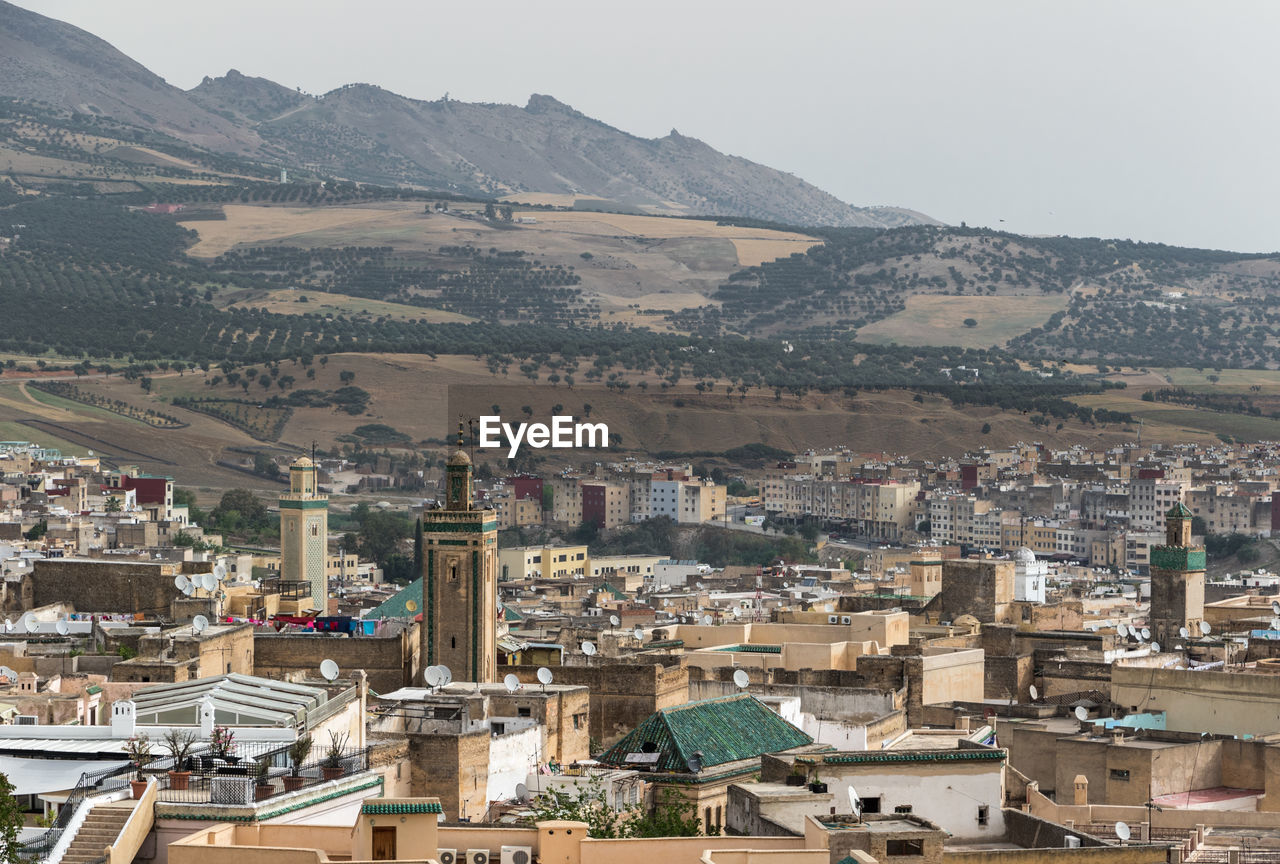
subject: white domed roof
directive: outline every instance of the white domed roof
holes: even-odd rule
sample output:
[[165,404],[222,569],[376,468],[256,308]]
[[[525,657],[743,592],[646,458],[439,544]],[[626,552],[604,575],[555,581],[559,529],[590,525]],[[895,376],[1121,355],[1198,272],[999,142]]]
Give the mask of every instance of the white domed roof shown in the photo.
[[1014,560],[1020,563],[1032,563],[1036,561],[1035,553],[1027,546],[1021,546],[1015,553]]

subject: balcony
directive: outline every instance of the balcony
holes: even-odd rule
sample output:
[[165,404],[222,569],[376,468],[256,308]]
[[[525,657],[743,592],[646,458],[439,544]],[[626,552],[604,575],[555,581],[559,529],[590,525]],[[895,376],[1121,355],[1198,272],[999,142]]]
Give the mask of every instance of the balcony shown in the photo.
[[[208,808],[217,808],[218,813],[210,818],[225,819],[237,815],[262,819],[261,810],[274,811],[286,806],[294,810],[312,800],[325,800],[371,787],[381,781],[370,771],[369,748],[346,750],[334,763],[322,756],[304,763],[295,776],[288,763],[287,747],[262,746],[255,753],[221,758],[206,755],[192,757],[187,765],[191,770],[186,778],[177,777],[162,769],[153,773],[161,785],[156,802],[158,815],[172,816],[198,814]],[[255,776],[254,769],[265,762],[266,775]]]

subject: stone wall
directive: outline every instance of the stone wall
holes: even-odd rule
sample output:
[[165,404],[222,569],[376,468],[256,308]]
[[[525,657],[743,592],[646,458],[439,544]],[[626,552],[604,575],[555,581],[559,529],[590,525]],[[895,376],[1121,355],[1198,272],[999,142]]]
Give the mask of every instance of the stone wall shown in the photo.
[[35,607],[57,602],[69,602],[79,613],[109,613],[134,612],[150,616],[169,615],[172,601],[183,594],[174,586],[174,578],[180,570],[172,563],[113,562],[58,559],[36,560],[31,576],[32,594],[31,605]]
[[369,687],[379,693],[386,693],[417,683],[419,641],[416,624],[400,632],[387,636],[336,637],[323,634],[282,634],[256,633],[254,640],[254,674],[265,677],[282,678],[293,672],[304,671],[314,675],[323,659],[334,659],[342,669],[364,669],[368,677]]

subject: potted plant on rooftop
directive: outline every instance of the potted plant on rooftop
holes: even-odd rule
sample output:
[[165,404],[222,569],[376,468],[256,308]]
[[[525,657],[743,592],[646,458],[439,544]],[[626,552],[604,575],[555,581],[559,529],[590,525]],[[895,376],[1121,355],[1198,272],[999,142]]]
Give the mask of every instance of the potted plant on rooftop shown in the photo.
[[214,757],[228,763],[233,764],[239,761],[237,756],[232,755],[235,748],[234,733],[226,726],[215,726],[210,741],[210,754]]
[[139,799],[147,787],[147,782],[143,776],[143,768],[153,760],[150,738],[145,734],[132,736],[126,744],[126,751],[135,769],[135,777],[130,782],[132,799]]
[[816,764],[812,770],[809,780],[808,787],[811,792],[820,794],[828,792],[828,785],[820,779]]
[[785,779],[785,785],[797,787],[804,786],[806,782],[806,776],[803,767],[798,763],[793,763],[789,773]]
[[169,787],[175,790],[185,790],[189,788],[190,769],[187,763],[192,749],[196,740],[195,734],[188,730],[172,728],[163,737],[164,743],[172,758],[172,766],[168,773]]
[[295,791],[301,787],[305,781],[301,774],[301,769],[312,749],[313,741],[311,734],[306,734],[296,739],[288,749],[288,755],[290,762],[290,773],[283,778],[283,784],[286,791]]
[[269,778],[269,764],[265,757],[254,762],[251,772],[255,783],[255,801],[260,801],[271,796],[274,791],[274,787]]
[[329,731],[329,744],[326,749],[325,755],[321,762],[321,770],[325,781],[333,780],[342,776],[344,772],[342,760],[349,737],[349,733],[337,733]]

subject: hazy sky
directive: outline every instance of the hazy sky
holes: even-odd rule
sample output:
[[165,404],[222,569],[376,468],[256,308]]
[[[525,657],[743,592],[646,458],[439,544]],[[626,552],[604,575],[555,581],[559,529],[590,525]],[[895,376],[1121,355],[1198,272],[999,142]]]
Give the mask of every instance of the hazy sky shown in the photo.
[[202,5],[165,0],[19,0],[20,5],[88,29],[183,89],[232,68],[317,94],[349,82],[370,82],[413,98],[524,103],[532,92],[550,94],[588,114],[639,136],[662,136],[674,128],[724,151],[792,172],[851,203],[904,205],[951,223],[966,222],[1024,232],[1117,237],[1253,251],[1280,250],[1279,182],[1280,118],[1273,89],[1280,83],[1280,4],[1269,2],[1083,2],[831,2],[712,2],[708,0],[456,2],[226,0]]

